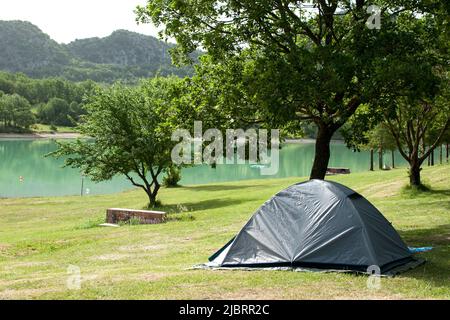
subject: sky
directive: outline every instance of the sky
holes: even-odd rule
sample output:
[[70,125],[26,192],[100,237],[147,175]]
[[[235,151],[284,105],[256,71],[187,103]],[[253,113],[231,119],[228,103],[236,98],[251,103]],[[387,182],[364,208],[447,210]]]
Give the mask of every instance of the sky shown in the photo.
[[124,29],[150,35],[157,36],[157,29],[150,24],[140,25],[138,26],[135,21],[135,14],[132,12],[137,5],[143,5],[148,1],[144,0],[0,0],[0,20],[23,20],[28,21],[36,25],[53,39],[60,43],[68,43],[76,39],[80,39],[92,37],[102,37],[107,36],[117,29]]

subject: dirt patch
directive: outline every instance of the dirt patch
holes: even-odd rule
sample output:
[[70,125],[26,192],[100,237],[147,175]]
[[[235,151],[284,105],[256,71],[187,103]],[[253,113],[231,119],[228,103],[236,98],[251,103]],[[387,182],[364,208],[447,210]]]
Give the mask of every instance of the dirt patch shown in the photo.
[[127,254],[103,254],[105,255],[96,256],[91,258],[91,260],[110,261],[118,261],[128,259],[134,256]]
[[32,261],[30,262],[25,262],[17,263],[11,266],[11,269],[20,268],[28,268],[42,266],[47,266],[52,264],[49,262],[45,262],[41,261],[41,262],[36,261]]
[[119,247],[118,250],[124,252],[134,252],[151,251],[162,250],[167,248],[167,245],[164,245],[158,244],[156,245],[128,245]]
[[153,281],[157,281],[161,279],[166,278],[168,275],[164,273],[148,273],[140,276],[141,279],[145,281],[151,282]]
[[382,198],[397,195],[402,187],[405,185],[405,181],[401,180],[399,180],[389,183],[382,183],[374,185],[372,185],[362,190],[362,194],[365,194],[370,195],[371,198]]
[[7,289],[3,291],[0,292],[0,300],[10,300],[21,299],[19,300],[28,299],[38,298],[41,296],[48,293],[58,292],[58,290],[46,288],[38,288],[34,289],[20,289],[16,290],[12,289]]
[[5,251],[11,247],[12,246],[8,244],[4,244],[0,243],[0,252]]

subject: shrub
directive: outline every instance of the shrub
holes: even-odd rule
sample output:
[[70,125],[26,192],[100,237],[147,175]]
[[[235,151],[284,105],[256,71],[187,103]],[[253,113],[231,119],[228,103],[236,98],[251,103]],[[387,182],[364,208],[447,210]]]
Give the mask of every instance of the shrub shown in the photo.
[[163,186],[168,187],[175,187],[179,186],[178,183],[181,179],[181,173],[179,168],[174,166],[170,166],[166,171],[166,175],[163,179]]

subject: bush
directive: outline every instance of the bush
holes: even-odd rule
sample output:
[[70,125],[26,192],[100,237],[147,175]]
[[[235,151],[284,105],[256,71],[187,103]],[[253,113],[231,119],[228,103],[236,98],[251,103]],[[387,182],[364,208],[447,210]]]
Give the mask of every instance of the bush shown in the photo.
[[179,168],[174,166],[170,166],[166,171],[166,175],[163,179],[163,186],[168,187],[175,187],[179,186],[178,183],[181,179],[181,172]]

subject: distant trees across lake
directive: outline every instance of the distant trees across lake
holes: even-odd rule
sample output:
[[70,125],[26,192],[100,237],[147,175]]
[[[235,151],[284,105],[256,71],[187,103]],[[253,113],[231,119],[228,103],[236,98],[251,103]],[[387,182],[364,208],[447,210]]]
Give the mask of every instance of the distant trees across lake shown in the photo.
[[32,79],[22,74],[12,74],[4,72],[0,72],[0,132],[16,132],[27,131],[34,123],[39,123],[56,126],[66,126],[71,127],[76,126],[78,120],[84,112],[83,107],[84,100],[93,94],[95,90],[99,85],[92,81],[85,81],[76,83],[60,78],[36,79]]

